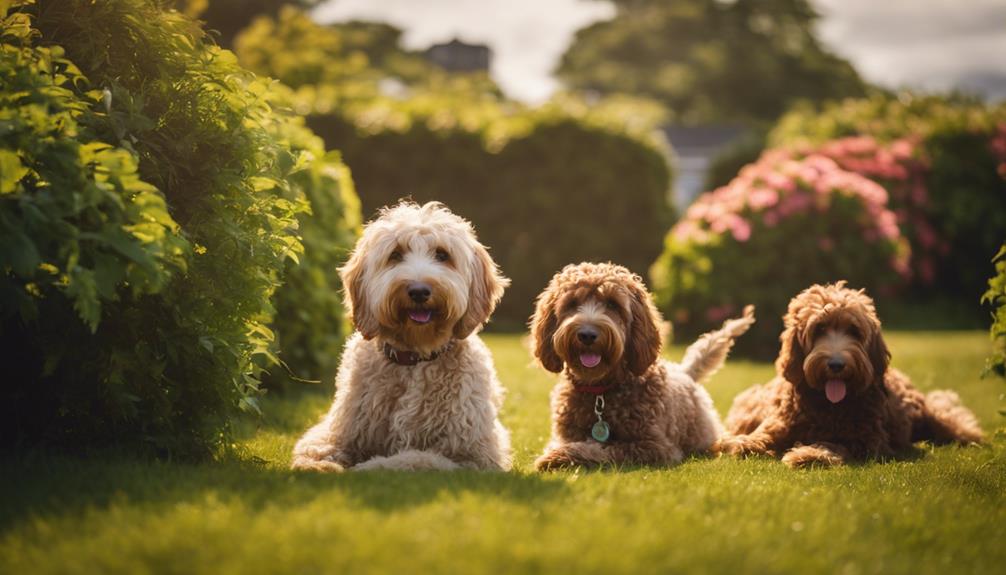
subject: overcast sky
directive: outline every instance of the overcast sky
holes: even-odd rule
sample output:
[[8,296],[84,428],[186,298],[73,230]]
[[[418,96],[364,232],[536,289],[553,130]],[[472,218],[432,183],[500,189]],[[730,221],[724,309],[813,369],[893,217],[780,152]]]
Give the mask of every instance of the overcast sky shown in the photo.
[[[961,88],[982,93],[995,100],[1006,99],[1006,0],[811,0],[823,14],[819,31],[823,42],[850,60],[867,80],[890,87],[915,87],[933,90]],[[314,12],[318,21],[331,22],[358,19],[386,21],[403,29],[406,48],[417,49],[454,38],[491,45],[494,55],[491,73],[508,95],[531,103],[545,100],[558,86],[551,73],[576,30],[614,15],[613,7],[600,0],[331,0]]]

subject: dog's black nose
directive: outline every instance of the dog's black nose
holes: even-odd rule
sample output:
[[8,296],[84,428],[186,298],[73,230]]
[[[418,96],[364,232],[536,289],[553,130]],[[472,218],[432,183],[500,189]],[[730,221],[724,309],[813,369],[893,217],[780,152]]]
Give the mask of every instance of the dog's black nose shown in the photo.
[[845,362],[842,358],[833,357],[828,360],[826,364],[829,370],[836,373],[841,371],[845,366]]
[[596,340],[598,336],[597,332],[594,328],[590,327],[581,327],[577,332],[577,337],[580,342],[585,345],[589,345],[593,344]]
[[407,293],[412,300],[417,303],[423,303],[427,301],[431,294],[431,289],[428,284],[420,282],[410,282],[407,287]]

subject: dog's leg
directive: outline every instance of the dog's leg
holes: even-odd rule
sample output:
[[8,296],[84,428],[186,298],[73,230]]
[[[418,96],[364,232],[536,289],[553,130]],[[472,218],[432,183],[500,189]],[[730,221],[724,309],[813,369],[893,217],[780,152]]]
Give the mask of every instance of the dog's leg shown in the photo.
[[604,450],[599,442],[585,442],[559,443],[550,443],[546,448],[545,453],[535,461],[535,468],[539,471],[546,471],[581,466],[596,466],[606,460]]
[[805,468],[817,465],[831,467],[844,464],[849,457],[848,450],[837,444],[821,442],[808,445],[798,445],[786,452],[781,461],[792,468]]
[[938,443],[958,443],[962,444],[981,443],[984,439],[984,435],[974,414],[961,404],[959,397],[955,392],[947,390],[939,390],[928,393],[925,397],[925,406],[921,419],[915,422],[912,441],[928,440]]
[[741,456],[760,454],[775,456],[776,452],[779,447],[779,438],[784,437],[787,429],[784,423],[774,418],[764,420],[751,434],[731,435],[724,435],[710,448],[713,453]]
[[389,456],[377,456],[352,467],[352,471],[386,470],[411,471],[432,470],[455,470],[464,466],[443,455],[432,451],[406,450]]
[[320,422],[308,430],[295,446],[291,465],[291,469],[331,472],[341,472],[352,463],[351,459],[339,449],[333,436],[331,413]]

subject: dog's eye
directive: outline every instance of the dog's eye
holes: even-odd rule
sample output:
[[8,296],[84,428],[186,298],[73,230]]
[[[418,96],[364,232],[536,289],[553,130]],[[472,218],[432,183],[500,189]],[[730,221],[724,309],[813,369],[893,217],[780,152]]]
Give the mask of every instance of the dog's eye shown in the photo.
[[389,263],[397,263],[402,261],[403,257],[399,250],[395,250],[389,255],[388,260]]
[[813,334],[814,338],[818,338],[824,335],[826,329],[823,324],[819,324],[814,327]]
[[860,332],[858,328],[854,326],[850,326],[847,331],[848,335],[853,338],[857,338],[857,340],[860,336]]
[[446,250],[438,248],[435,253],[435,257],[436,261],[441,262],[446,262],[450,260],[450,256]]
[[568,312],[573,311],[577,309],[579,304],[576,299],[569,299],[563,306],[563,310]]
[[605,304],[607,309],[612,310],[616,310],[616,312],[619,308],[619,307],[618,303],[614,300],[612,299],[608,299],[610,300],[606,300]]

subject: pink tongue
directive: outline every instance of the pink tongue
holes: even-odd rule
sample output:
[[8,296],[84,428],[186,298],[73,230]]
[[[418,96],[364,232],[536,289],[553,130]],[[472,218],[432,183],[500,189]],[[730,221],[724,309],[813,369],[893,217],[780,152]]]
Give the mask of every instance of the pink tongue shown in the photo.
[[830,380],[826,382],[825,389],[826,396],[829,401],[833,403],[837,403],[843,400],[846,395],[846,383],[840,380]]
[[598,365],[601,360],[601,356],[597,354],[584,353],[580,355],[580,361],[582,365],[588,368],[592,368]]
[[408,316],[414,321],[421,324],[427,323],[431,319],[432,311],[428,310],[412,310],[408,312]]

